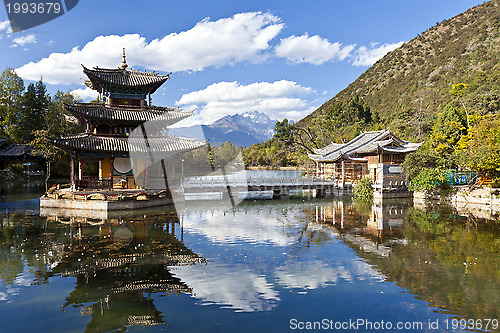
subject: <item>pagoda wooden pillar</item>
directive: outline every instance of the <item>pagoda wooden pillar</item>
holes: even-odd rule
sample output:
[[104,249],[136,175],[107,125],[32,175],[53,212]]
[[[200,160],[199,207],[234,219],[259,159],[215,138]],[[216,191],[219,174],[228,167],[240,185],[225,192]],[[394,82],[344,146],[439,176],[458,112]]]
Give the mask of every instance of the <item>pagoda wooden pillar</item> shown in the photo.
[[171,164],[171,176],[172,180],[175,180],[175,161],[176,160],[172,159]]
[[148,164],[146,160],[145,161],[144,179],[144,188],[148,188],[147,183],[148,185]]
[[161,159],[161,165],[163,173],[164,180],[165,184],[165,189],[167,190],[169,189],[168,182],[168,178],[165,165],[164,159]]
[[345,162],[342,158],[341,168],[342,166],[342,188],[346,187],[345,186]]
[[70,179],[71,189],[75,189],[75,182],[74,157],[72,153],[70,153]]
[[110,157],[110,184],[111,182],[110,186],[112,190],[113,188],[113,171],[114,167],[113,163],[113,159],[114,158]]
[[83,175],[82,160],[80,159],[78,159],[78,180],[82,181],[81,180],[83,179]]

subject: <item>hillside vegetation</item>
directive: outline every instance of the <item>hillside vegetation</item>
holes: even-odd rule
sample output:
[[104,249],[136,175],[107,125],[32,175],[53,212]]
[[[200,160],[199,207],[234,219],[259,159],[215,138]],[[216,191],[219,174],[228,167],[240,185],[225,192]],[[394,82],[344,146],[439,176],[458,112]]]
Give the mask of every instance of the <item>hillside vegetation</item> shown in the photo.
[[426,141],[422,149],[435,155],[437,163],[450,167],[471,167],[466,160],[472,158],[464,153],[472,142],[487,141],[491,143],[486,149],[498,149],[500,143],[499,130],[500,85],[500,1],[493,0],[470,9],[465,12],[438,24],[386,55],[361,75],[350,85],[294,126],[278,123],[276,136],[270,141],[249,147],[245,152],[247,164],[299,164],[307,161],[306,153],[312,148],[351,139],[363,131],[387,128],[405,140]]

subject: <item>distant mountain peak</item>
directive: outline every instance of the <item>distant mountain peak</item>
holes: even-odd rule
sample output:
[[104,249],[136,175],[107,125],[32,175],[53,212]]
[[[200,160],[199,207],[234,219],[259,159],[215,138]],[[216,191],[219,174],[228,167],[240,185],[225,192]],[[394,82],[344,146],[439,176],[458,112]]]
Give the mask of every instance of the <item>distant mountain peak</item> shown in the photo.
[[[265,114],[258,111],[254,110],[245,112],[242,114],[227,115],[215,121],[209,125],[201,125],[205,137],[196,139],[208,139],[212,143],[217,143],[229,141],[238,146],[247,146],[269,140],[274,134],[275,121]],[[174,128],[170,130],[170,134],[188,137],[193,137],[192,133],[198,131],[191,131],[192,127],[185,127],[181,128]]]

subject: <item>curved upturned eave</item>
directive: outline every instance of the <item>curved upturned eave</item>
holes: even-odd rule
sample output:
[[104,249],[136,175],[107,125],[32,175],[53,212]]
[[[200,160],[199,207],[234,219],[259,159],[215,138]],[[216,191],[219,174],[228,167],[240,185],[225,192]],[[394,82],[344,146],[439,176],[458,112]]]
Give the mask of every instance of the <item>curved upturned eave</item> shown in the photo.
[[[110,86],[114,86],[126,88],[131,88],[147,90],[151,95],[165,82],[169,79],[170,73],[166,75],[159,75],[149,72],[143,72],[126,69],[102,69],[98,68],[94,69],[88,69],[82,63],[83,71],[92,83],[90,88],[98,91],[103,83]],[[128,74],[126,78],[124,73]]]
[[72,104],[65,104],[64,108],[69,112],[78,118],[83,118],[88,121],[137,126],[150,121],[158,122],[165,126],[170,126],[178,122],[191,116],[194,111],[182,111],[179,109],[168,108],[164,107],[150,106],[138,109],[130,108],[131,109],[107,106],[101,103],[74,103]]
[[68,151],[100,152],[112,154],[117,153],[135,153],[144,154],[181,153],[200,148],[205,146],[206,142],[192,139],[172,136],[156,137],[151,137],[146,140],[139,138],[135,138],[111,136],[104,136],[87,133],[81,133],[73,135],[59,138],[48,139],[48,142],[61,149]]

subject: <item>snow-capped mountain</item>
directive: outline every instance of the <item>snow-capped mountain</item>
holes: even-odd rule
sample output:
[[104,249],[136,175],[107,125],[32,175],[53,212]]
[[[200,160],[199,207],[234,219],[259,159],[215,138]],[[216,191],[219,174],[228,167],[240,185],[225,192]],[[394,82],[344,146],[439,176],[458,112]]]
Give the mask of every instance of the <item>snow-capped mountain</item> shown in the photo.
[[173,135],[185,137],[195,138],[199,140],[204,140],[208,139],[211,144],[218,144],[224,142],[229,141],[238,146],[247,147],[253,144],[269,140],[274,135],[274,128],[276,121],[270,119],[266,114],[256,111],[250,111],[242,114],[229,115],[219,119],[209,125],[182,127],[169,129],[169,132]]

